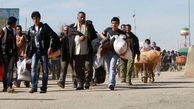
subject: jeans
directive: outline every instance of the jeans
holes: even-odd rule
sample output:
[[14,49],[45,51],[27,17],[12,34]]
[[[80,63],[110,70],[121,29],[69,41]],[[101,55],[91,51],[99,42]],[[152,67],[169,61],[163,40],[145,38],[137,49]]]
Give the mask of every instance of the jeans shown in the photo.
[[105,60],[107,67],[109,78],[109,87],[111,85],[115,86],[116,82],[115,77],[116,79],[116,71],[117,63],[118,55],[114,52],[110,52],[112,53],[108,53],[106,56]]
[[3,88],[6,89],[9,87],[12,87],[13,75],[13,70],[14,56],[11,54],[7,54],[2,56],[3,68],[3,79],[2,77],[3,81]]
[[37,69],[36,71],[38,61],[40,60],[38,59],[41,59],[42,71],[43,71],[42,84],[41,90],[47,90],[48,78],[48,56],[46,55],[41,56],[40,54],[40,50],[36,50],[33,54],[32,56],[31,71],[31,72],[32,88],[37,89],[38,78],[37,73]]

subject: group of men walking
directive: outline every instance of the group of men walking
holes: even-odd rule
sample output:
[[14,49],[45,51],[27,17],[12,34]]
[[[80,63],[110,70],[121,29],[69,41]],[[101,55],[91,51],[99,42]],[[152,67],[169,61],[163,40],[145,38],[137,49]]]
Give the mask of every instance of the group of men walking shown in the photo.
[[[43,72],[42,81],[42,85],[40,88],[40,93],[47,93],[48,75],[48,55],[60,49],[61,51],[61,66],[62,70],[58,76],[59,80],[56,84],[62,88],[65,88],[65,83],[67,72],[68,65],[70,64],[72,71],[72,75],[73,87],[78,90],[89,89],[93,74],[93,62],[95,54],[92,44],[94,39],[98,38],[97,33],[91,21],[86,19],[86,14],[83,12],[79,12],[77,15],[77,22],[70,25],[65,25],[62,32],[59,36],[50,28],[48,24],[40,22],[41,16],[38,11],[34,11],[31,15],[32,20],[34,25],[30,27],[27,34],[22,33],[22,26],[16,26],[17,21],[15,17],[10,17],[8,21],[8,26],[4,27],[0,32],[0,46],[1,56],[3,64],[3,92],[13,92],[14,90],[12,86],[13,80],[13,67],[14,63],[18,61],[22,61],[25,59],[31,59],[31,90],[28,92],[32,93],[37,92],[38,86],[38,78],[37,65],[40,59],[42,67],[42,74]],[[108,86],[110,90],[114,90],[116,83],[116,69],[118,58],[120,61],[121,66],[120,68],[122,76],[122,82],[126,82],[128,85],[132,85],[131,81],[131,77],[133,69],[133,65],[136,54],[138,60],[140,59],[139,42],[138,38],[131,32],[131,27],[129,24],[125,25],[125,29],[121,30],[119,27],[120,21],[118,17],[113,17],[111,20],[112,27],[106,28],[100,35],[101,40],[109,40],[112,44],[115,40],[116,36],[123,35],[127,37],[124,38],[128,44],[128,48],[132,50],[132,59],[126,59],[120,58],[118,54],[113,50],[109,50],[105,55],[105,61],[107,66],[107,70],[109,78]],[[26,87],[30,87],[29,82],[25,81]],[[16,31],[17,34],[15,34],[15,27]]]

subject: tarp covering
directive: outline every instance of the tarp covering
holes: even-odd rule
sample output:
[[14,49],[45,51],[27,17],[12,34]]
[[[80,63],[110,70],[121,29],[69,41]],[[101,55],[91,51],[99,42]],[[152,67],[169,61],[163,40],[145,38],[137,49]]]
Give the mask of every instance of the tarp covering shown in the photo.
[[187,53],[188,52],[188,48],[180,48],[178,51],[178,52],[183,53]]

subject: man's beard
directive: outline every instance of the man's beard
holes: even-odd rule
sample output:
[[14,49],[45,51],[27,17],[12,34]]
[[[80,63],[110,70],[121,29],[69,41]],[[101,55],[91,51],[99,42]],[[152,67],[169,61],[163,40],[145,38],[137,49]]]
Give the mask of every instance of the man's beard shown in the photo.
[[81,24],[84,24],[85,22],[85,20],[80,21]]

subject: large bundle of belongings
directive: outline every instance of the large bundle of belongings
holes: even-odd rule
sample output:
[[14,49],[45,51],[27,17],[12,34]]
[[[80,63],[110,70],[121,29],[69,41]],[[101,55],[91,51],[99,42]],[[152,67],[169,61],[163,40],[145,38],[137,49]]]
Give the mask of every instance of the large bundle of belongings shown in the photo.
[[137,58],[136,56],[135,63],[158,63],[160,60],[160,56],[161,52],[159,51],[154,50],[151,50],[147,51],[141,52],[140,56],[140,60],[138,61],[137,62]]
[[176,63],[179,64],[186,64],[186,56],[180,56],[176,57]]
[[113,46],[116,53],[122,58],[127,59],[131,59],[132,57],[132,53],[130,47],[130,43],[129,42],[127,43],[125,39],[126,36],[119,36],[121,37],[117,37],[114,42],[114,46]]
[[141,52],[140,56],[140,60],[138,62],[137,57],[136,55],[135,62],[135,69],[136,73],[141,71],[142,72],[142,76],[141,78],[144,83],[147,83],[148,77],[150,82],[154,82],[155,81],[154,76],[153,70],[154,70],[157,64],[160,60],[160,56],[161,52],[156,50],[151,50],[147,51]]
[[25,58],[22,62],[20,61],[17,62],[18,69],[17,70],[18,76],[18,80],[23,81],[31,81],[31,71],[30,73],[31,69],[31,59],[26,60]]

